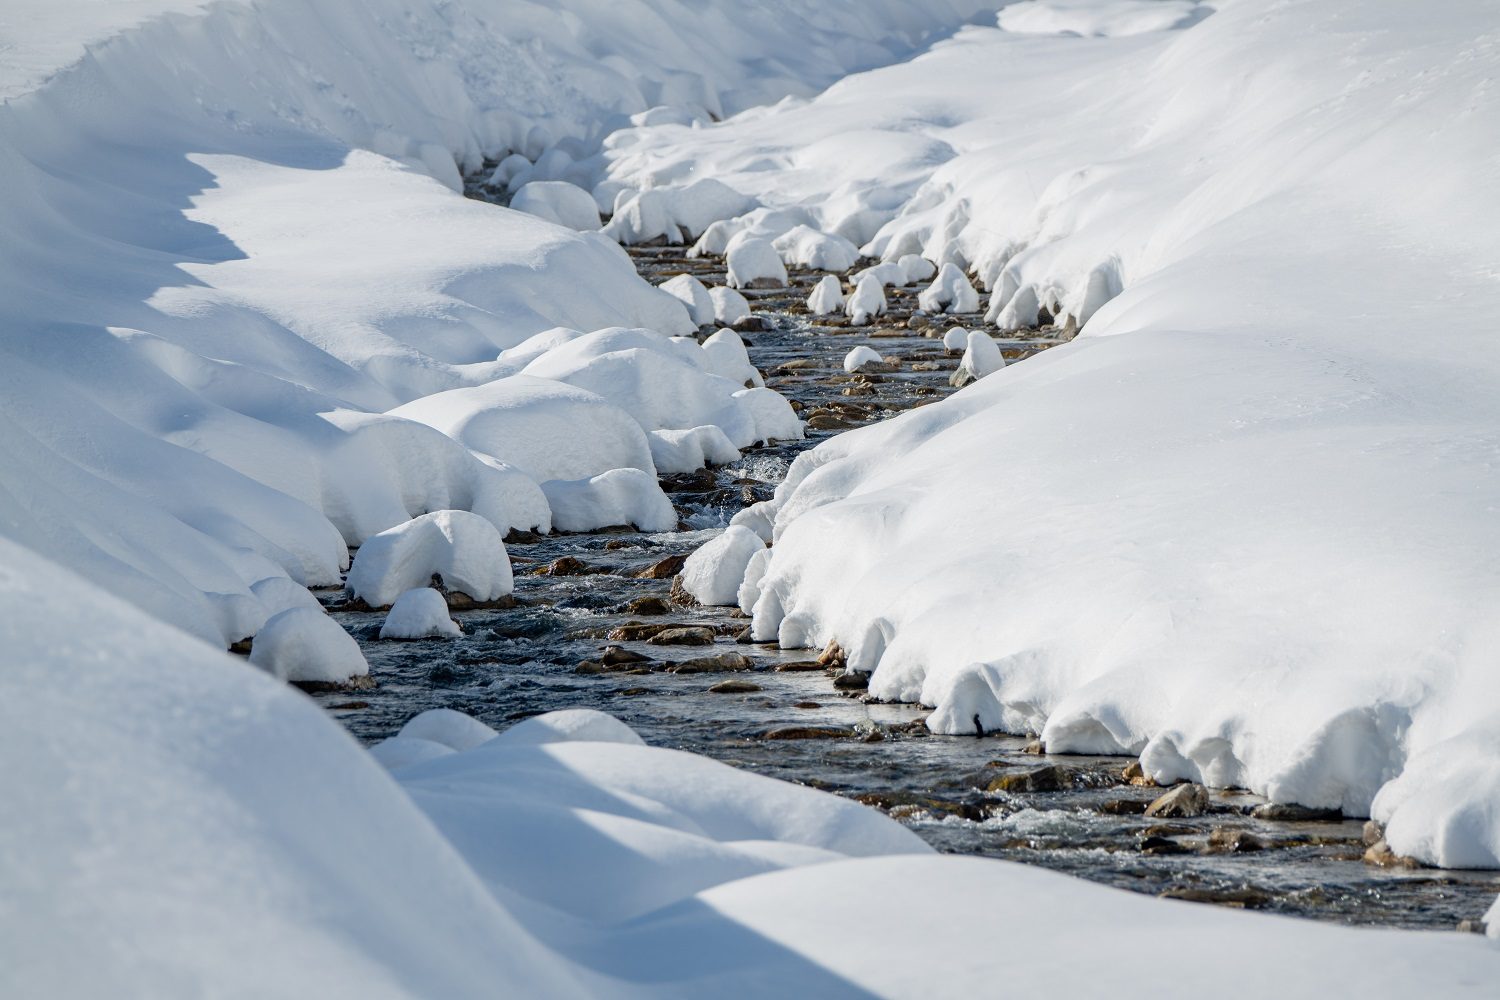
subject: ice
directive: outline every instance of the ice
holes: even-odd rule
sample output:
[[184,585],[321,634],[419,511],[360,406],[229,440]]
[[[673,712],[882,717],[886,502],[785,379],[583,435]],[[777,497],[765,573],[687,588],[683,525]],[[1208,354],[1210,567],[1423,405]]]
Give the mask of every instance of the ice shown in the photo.
[[511,199],[510,207],[574,230],[591,231],[600,229],[600,215],[592,197],[587,191],[564,181],[532,181],[522,186]]
[[440,577],[445,589],[485,603],[509,595],[513,584],[511,568],[502,538],[491,522],[470,512],[447,510],[424,514],[371,537],[358,550],[345,583],[350,595],[376,608],[389,607],[402,593],[427,586],[434,576]]
[[419,588],[404,592],[395,599],[378,633],[381,639],[418,639],[444,636],[453,637],[462,636],[462,628],[451,618],[447,603],[442,593],[431,588]]
[[251,664],[282,680],[304,682],[343,683],[354,677],[368,675],[369,668],[359,646],[339,624],[331,619],[321,608],[297,607],[274,614],[256,634],[249,659]]

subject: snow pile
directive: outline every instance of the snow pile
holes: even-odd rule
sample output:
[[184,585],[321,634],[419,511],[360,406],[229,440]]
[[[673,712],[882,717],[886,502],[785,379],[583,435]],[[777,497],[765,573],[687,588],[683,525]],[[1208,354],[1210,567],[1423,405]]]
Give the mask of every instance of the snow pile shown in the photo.
[[732,326],[751,316],[751,309],[745,297],[734,289],[723,287],[713,287],[709,292],[714,310],[714,321],[725,326]]
[[764,239],[773,243],[784,235],[801,226],[815,228],[815,216],[805,209],[770,208],[760,207],[742,215],[717,221],[710,225],[689,251],[689,257],[726,254],[737,237]]
[[708,290],[697,278],[689,274],[680,274],[662,283],[658,287],[684,303],[693,322],[700,327],[713,324],[716,317],[715,303]]
[[596,230],[601,226],[599,213],[590,194],[575,185],[562,181],[532,181],[522,186],[511,199],[510,207],[567,228],[582,231]]
[[1006,364],[998,344],[983,330],[968,331],[965,343],[965,349],[958,368],[952,377],[953,384],[962,386],[968,382],[982,378],[1003,368]]
[[442,510],[423,515],[371,537],[359,548],[345,582],[350,595],[375,608],[390,606],[404,592],[427,587],[433,577],[440,577],[444,590],[482,602],[494,601],[511,593],[513,581],[511,568],[502,538],[490,521],[466,511]]
[[666,475],[692,472],[710,465],[720,465],[734,462],[740,458],[740,452],[717,426],[706,425],[682,430],[658,430],[650,432],[649,439],[652,458],[658,473]]
[[843,370],[847,373],[855,373],[868,364],[883,365],[885,361],[880,354],[868,346],[860,345],[850,350],[846,355],[843,361]]
[[728,285],[733,288],[750,288],[783,287],[787,284],[787,271],[773,244],[762,238],[738,236],[731,243],[727,251]]
[[684,186],[655,187],[628,195],[617,205],[612,219],[602,230],[606,236],[625,244],[642,244],[660,240],[670,244],[693,242],[713,223],[743,214],[756,206],[753,200],[712,178],[705,178]]
[[814,316],[821,316],[842,311],[844,306],[844,297],[839,279],[833,275],[825,275],[815,286],[807,301],[807,307]]
[[733,525],[693,553],[682,567],[682,587],[701,603],[707,605],[733,606],[738,603],[738,592],[748,564],[753,556],[765,549],[765,544],[755,533],[744,527]]
[[859,279],[853,294],[848,297],[844,307],[852,325],[859,326],[869,324],[873,318],[884,313],[887,307],[884,291],[880,281],[876,276],[867,274]]
[[943,337],[943,344],[946,351],[950,353],[958,353],[966,351],[969,340],[969,331],[962,327],[955,326],[947,330]]
[[950,262],[944,264],[930,286],[918,296],[919,307],[926,312],[972,313],[979,309],[979,296],[961,270]]
[[765,384],[759,371],[751,364],[744,341],[733,330],[721,329],[703,340],[701,345],[703,365],[713,374],[748,387],[759,387]]
[[320,608],[295,607],[272,616],[255,636],[249,661],[279,679],[296,682],[341,683],[369,673],[367,662],[354,639]]
[[441,592],[431,588],[420,588],[404,592],[396,598],[379,632],[380,639],[417,639],[442,636],[457,637],[462,635],[462,629],[450,616],[446,600]]
[[[759,581],[753,633],[816,647],[834,638],[874,667],[871,694],[935,704],[934,729],[1037,731],[1051,750],[1139,754],[1153,776],[1250,787],[1275,799],[1382,815],[1394,849],[1429,860],[1492,862],[1500,821],[1489,776],[1500,763],[1496,691],[1488,661],[1500,573],[1482,554],[1500,549],[1500,488],[1486,470],[1500,445],[1500,357],[1485,318],[1500,314],[1500,217],[1489,152],[1500,147],[1500,97],[1484,83],[1500,72],[1500,54],[1473,42],[1493,29],[1484,4],[1445,5],[1441,18],[1393,0],[1276,3],[1242,0],[1171,32],[1110,30],[1100,37],[972,29],[907,64],[847,79],[829,92],[657,146],[642,136],[611,172],[708,170],[771,206],[808,207],[825,231],[861,189],[885,217],[862,250],[893,262],[912,253],[977,278],[989,291],[988,314],[1005,328],[1051,323],[1077,338],[1003,370],[941,403],[831,440],[797,461],[775,502],[775,546]],[[1001,16],[1071,6],[1007,5]],[[1149,13],[1176,18],[1184,8],[1163,2]],[[797,169],[760,173],[767,156]]]
[[[671,531],[677,526],[677,517],[671,502],[663,492],[655,476],[636,468],[617,468],[586,479],[573,481],[553,480],[540,484],[552,511],[553,524],[558,530],[575,532],[592,531],[604,527],[632,525],[643,531],[658,532]],[[696,440],[701,454],[712,447]],[[679,447],[671,457],[681,458],[683,452]]]
[[855,245],[843,237],[827,234],[805,225],[800,225],[773,240],[773,245],[785,263],[790,266],[840,272],[848,270],[859,260],[859,251]]

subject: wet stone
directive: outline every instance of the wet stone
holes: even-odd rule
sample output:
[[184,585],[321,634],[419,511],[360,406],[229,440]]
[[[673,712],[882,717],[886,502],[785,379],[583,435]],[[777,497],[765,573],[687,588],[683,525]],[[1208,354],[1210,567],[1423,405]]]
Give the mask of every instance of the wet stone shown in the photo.
[[868,689],[869,679],[869,674],[860,672],[846,672],[835,677],[833,683],[835,689],[843,691],[859,691]]
[[719,682],[708,688],[709,692],[719,694],[743,694],[759,692],[763,690],[760,685],[744,680],[733,679]]
[[821,726],[785,726],[769,730],[762,734],[762,739],[772,741],[819,740],[851,738],[859,734],[855,730],[841,727]]
[[651,644],[660,645],[704,646],[713,644],[716,637],[713,628],[697,626],[669,626],[654,632],[645,640]]
[[1289,822],[1339,822],[1344,818],[1339,810],[1308,807],[1295,804],[1265,803],[1254,808],[1250,813],[1254,818],[1268,821]]
[[643,654],[633,651],[617,645],[609,645],[603,650],[600,660],[604,665],[611,666],[652,662],[652,658]]
[[990,781],[986,788],[988,792],[1022,793],[1049,792],[1059,791],[1076,787],[1077,783],[1073,771],[1058,765],[1048,765],[1028,770],[1003,774]]
[[702,673],[742,671],[752,669],[754,664],[751,659],[737,652],[726,652],[713,656],[696,658],[684,661],[666,663],[665,669],[673,673]]
[[672,607],[664,598],[653,596],[647,596],[634,599],[627,604],[624,610],[628,613],[636,615],[652,616],[663,615],[671,613]]
[[636,574],[639,579],[669,579],[680,573],[686,560],[686,554],[668,556]]
[[1175,787],[1151,803],[1144,812],[1146,816],[1169,818],[1176,817],[1189,818],[1201,815],[1208,810],[1209,800],[1207,789],[1203,786],[1195,783],[1187,783]]

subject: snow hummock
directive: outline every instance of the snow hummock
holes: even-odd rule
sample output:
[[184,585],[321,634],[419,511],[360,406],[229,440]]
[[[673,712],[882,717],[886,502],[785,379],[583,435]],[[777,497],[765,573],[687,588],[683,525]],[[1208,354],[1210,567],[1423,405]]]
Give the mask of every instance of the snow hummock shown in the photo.
[[950,353],[963,352],[967,349],[969,338],[969,331],[962,327],[956,326],[948,329],[945,333],[942,340],[945,350]]
[[680,274],[662,283],[658,287],[683,302],[687,308],[692,321],[700,327],[713,324],[716,318],[715,302],[706,286],[695,277],[689,274]]
[[833,275],[826,275],[820,279],[807,299],[807,307],[814,316],[821,316],[842,311],[844,306],[844,298],[839,278]]
[[883,357],[871,347],[864,345],[859,345],[849,351],[843,359],[843,370],[847,373],[855,373],[868,364],[883,365],[884,361]]
[[727,251],[728,285],[733,288],[772,287],[784,287],[787,283],[787,271],[773,244],[765,239],[754,237],[736,237]]
[[509,207],[574,230],[589,231],[600,229],[600,215],[592,197],[587,191],[564,181],[531,181],[520,188],[511,199]]
[[740,452],[716,425],[704,425],[681,430],[657,430],[650,433],[649,438],[651,453],[657,472],[664,475],[693,472],[706,466],[732,463],[740,458]]
[[873,318],[884,313],[887,307],[884,291],[880,281],[876,276],[867,274],[859,279],[854,292],[848,298],[844,307],[852,325],[859,326],[869,324]]
[[964,353],[961,359],[958,370],[974,379],[980,379],[1004,368],[1006,363],[998,345],[985,330],[972,330],[967,333]]
[[714,310],[713,321],[725,326],[732,326],[751,315],[751,309],[745,296],[734,289],[720,286],[708,289]]
[[695,551],[683,566],[682,575],[683,588],[701,603],[707,605],[734,606],[738,601],[739,587],[750,559],[765,548],[765,543],[756,534],[745,527],[731,525],[712,540]]
[[[554,528],[564,531],[593,531],[601,527],[632,525],[643,531],[658,532],[673,530],[677,524],[677,515],[654,475],[637,468],[617,468],[583,480],[553,480],[542,483],[541,487],[551,508]],[[674,457],[684,453],[680,444],[673,452]],[[700,446],[699,453],[708,450]]]
[[369,669],[365,657],[352,637],[320,608],[295,607],[273,615],[255,635],[249,659],[251,664],[282,680],[297,682],[343,683],[353,677],[368,675]]
[[441,636],[457,637],[462,635],[462,628],[451,618],[447,603],[442,593],[434,589],[425,587],[407,591],[399,595],[393,603],[379,632],[380,639],[417,639]]
[[1213,9],[1197,0],[1022,0],[1002,7],[997,14],[997,26],[1008,32],[1032,35],[1063,35],[1087,37],[1121,37],[1190,26]]
[[461,593],[479,602],[489,602],[510,594],[513,584],[511,567],[501,535],[488,520],[466,511],[446,510],[425,514],[369,538],[358,550],[345,583],[350,595],[376,608],[390,606],[402,593],[427,586],[434,576],[439,576],[446,591]]
[[800,225],[775,238],[773,242],[774,247],[788,266],[840,272],[848,270],[859,260],[859,251],[855,244],[840,236],[827,234],[806,225]]

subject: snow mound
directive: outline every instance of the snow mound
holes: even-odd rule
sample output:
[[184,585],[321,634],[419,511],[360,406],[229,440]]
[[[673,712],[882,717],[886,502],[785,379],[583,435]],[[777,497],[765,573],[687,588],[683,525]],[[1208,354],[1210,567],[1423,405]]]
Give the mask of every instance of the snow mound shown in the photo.
[[820,279],[807,299],[807,307],[814,316],[821,316],[842,311],[844,306],[844,297],[839,279],[833,275],[827,275]]
[[466,714],[450,709],[430,709],[415,716],[406,722],[398,733],[399,738],[428,740],[456,752],[466,751],[483,744],[496,737],[496,730]]
[[765,239],[754,237],[742,238],[737,236],[727,251],[728,285],[733,288],[784,287],[787,283],[786,269],[773,244]]
[[425,514],[369,538],[357,552],[345,583],[350,595],[373,607],[388,607],[404,592],[427,587],[434,576],[439,577],[446,592],[461,593],[478,602],[494,601],[511,593],[513,582],[510,564],[501,536],[490,521],[468,512],[447,510]]
[[859,259],[859,250],[853,243],[842,237],[825,233],[805,225],[800,225],[776,238],[772,244],[786,265],[805,268],[841,272],[850,269]]
[[499,734],[500,743],[511,746],[536,746],[564,742],[613,743],[634,746],[644,746],[644,742],[634,730],[609,714],[591,709],[566,709],[547,713],[517,722]]
[[998,344],[983,330],[968,331],[964,352],[955,376],[955,384],[983,378],[1005,367],[1005,361]]
[[714,309],[714,321],[725,326],[732,326],[751,315],[751,309],[745,297],[736,290],[726,287],[715,287],[709,290]]
[[566,181],[532,181],[519,188],[510,201],[511,208],[576,231],[588,231],[599,230],[601,223],[599,212],[590,193]]
[[850,295],[845,304],[845,311],[850,318],[851,324],[857,326],[868,325],[873,319],[886,311],[887,305],[883,288],[879,279],[873,275],[867,274],[858,281],[854,293]]
[[706,178],[682,187],[657,187],[627,195],[603,230],[606,235],[623,244],[642,244],[660,239],[672,245],[698,239],[713,223],[739,215],[754,207],[754,201],[715,179]]
[[701,603],[707,605],[732,606],[737,604],[740,585],[751,558],[765,549],[765,544],[757,534],[747,528],[731,524],[726,530],[693,552],[684,565],[681,576],[684,589]]
[[976,312],[979,307],[979,295],[959,268],[951,262],[944,264],[930,286],[918,296],[919,308],[929,313],[969,313]]
[[462,635],[462,629],[451,617],[443,594],[431,588],[419,588],[401,593],[393,603],[379,632],[380,639],[418,639],[443,636],[457,637]]
[[660,532],[673,530],[677,524],[676,513],[654,475],[635,468],[619,468],[586,479],[573,481],[554,480],[540,484],[552,510],[554,528],[565,531],[580,532],[618,525],[633,525],[643,531]]
[[943,337],[943,345],[946,351],[953,353],[966,351],[969,340],[969,331],[962,327],[956,326],[947,330]]
[[816,229],[816,219],[809,211],[799,208],[775,208],[761,207],[737,217],[721,220],[710,225],[689,251],[690,258],[708,255],[725,255],[738,238],[757,238],[772,242],[799,226]]
[[649,437],[652,457],[658,473],[666,475],[692,472],[710,465],[724,465],[740,459],[740,452],[717,426],[706,425],[682,430],[659,430],[650,432]]
[[918,254],[904,254],[897,262],[901,270],[903,278],[902,285],[911,285],[932,279],[938,272],[937,265]]
[[1192,25],[1212,10],[1196,0],[1024,0],[1001,8],[997,16],[997,25],[1010,33],[1032,35],[1068,35],[1086,37],[1121,37],[1184,28]]
[[754,427],[754,442],[769,442],[777,440],[798,440],[804,436],[803,423],[784,396],[766,387],[753,387],[735,392],[734,397],[748,415]]
[[249,659],[251,664],[282,680],[297,682],[343,683],[354,677],[369,675],[368,664],[354,639],[320,608],[295,607],[272,616],[254,637]]
[[708,290],[697,278],[689,274],[680,274],[662,283],[658,287],[684,303],[693,322],[700,327],[713,324],[716,318],[715,303]]
[[868,364],[884,365],[884,358],[873,349],[862,344],[850,350],[846,355],[843,361],[843,370],[847,373],[855,373]]
[[736,332],[726,329],[720,329],[705,339],[701,344],[704,366],[713,374],[748,387],[764,386],[763,377],[750,361],[744,342]]

